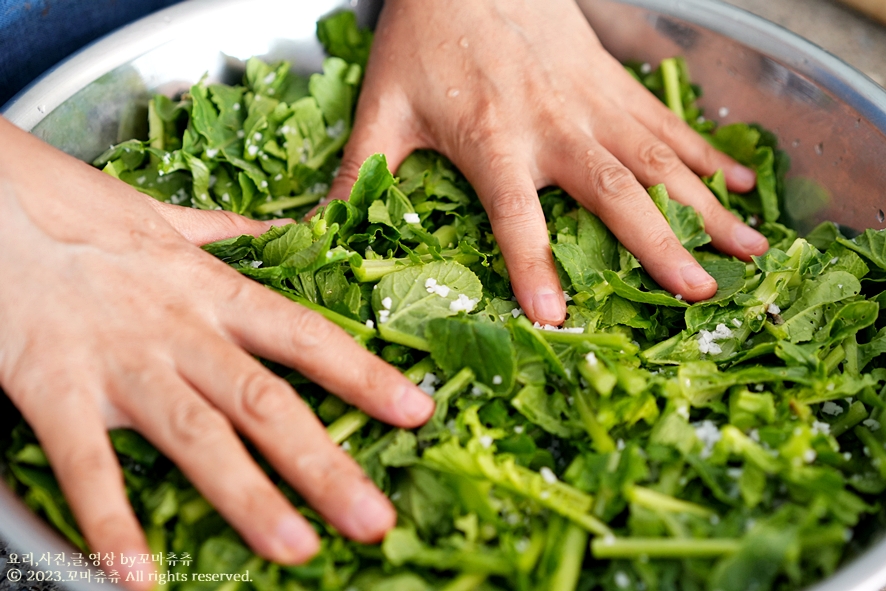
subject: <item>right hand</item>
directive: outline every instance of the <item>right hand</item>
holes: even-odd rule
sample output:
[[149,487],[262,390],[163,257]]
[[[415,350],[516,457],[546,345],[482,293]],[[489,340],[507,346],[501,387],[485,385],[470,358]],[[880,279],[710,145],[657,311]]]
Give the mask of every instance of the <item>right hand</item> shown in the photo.
[[[290,366],[376,418],[407,429],[423,424],[433,412],[433,401],[394,369],[364,350],[337,326],[246,278],[194,245],[236,235],[264,233],[270,225],[222,212],[205,212],[165,205],[47,145],[0,118],[0,277],[0,384],[35,431],[89,546],[96,552],[138,555],[150,552],[125,492],[121,470],[106,432],[110,428],[135,428],[173,461],[257,553],[270,560],[290,564],[305,562],[320,548],[317,534],[254,462],[236,434],[246,436],[286,480],[341,533],[362,542],[377,542],[395,522],[396,511],[355,462],[329,439],[322,424],[289,385],[266,369],[250,353]],[[133,589],[153,586],[147,582],[130,584]]]

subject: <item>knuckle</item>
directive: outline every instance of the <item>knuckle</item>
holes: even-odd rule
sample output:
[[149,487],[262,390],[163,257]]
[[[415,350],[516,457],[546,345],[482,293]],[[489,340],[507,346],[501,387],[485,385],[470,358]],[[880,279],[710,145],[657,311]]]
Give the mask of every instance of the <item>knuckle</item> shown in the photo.
[[632,174],[623,166],[613,163],[604,163],[590,168],[588,178],[590,193],[599,199],[608,202],[621,200],[631,195],[633,189],[636,182]]
[[342,162],[334,182],[344,185],[349,189],[357,180],[361,163],[352,154],[348,154]]
[[239,387],[237,396],[240,416],[248,416],[261,421],[266,421],[285,414],[291,401],[290,394],[282,381],[262,371],[254,371],[246,376]]
[[656,253],[664,259],[669,259],[678,253],[684,250],[681,244],[673,233],[669,229],[663,228],[661,229],[654,229],[649,232],[647,239],[648,243],[651,247],[651,251]]
[[642,147],[639,154],[640,163],[646,168],[655,173],[665,176],[675,171],[680,167],[682,163],[673,151],[666,145],[658,141],[652,141]]
[[338,449],[334,449],[331,453],[322,453],[318,452],[301,455],[296,461],[296,469],[302,482],[309,483],[310,491],[304,492],[315,498],[328,500],[341,496],[344,491],[353,491],[354,487],[366,479],[365,475],[355,462]]
[[295,313],[291,315],[289,322],[289,333],[294,337],[290,342],[296,353],[299,348],[321,348],[328,342],[336,327],[324,318],[320,314],[298,305]]
[[681,140],[685,135],[687,127],[683,120],[678,117],[668,110],[664,109],[664,115],[660,120],[660,135],[664,141],[670,140],[677,141]]
[[67,451],[63,452],[55,469],[58,471],[60,481],[69,478],[94,478],[99,474],[115,473],[119,472],[119,465],[115,457],[108,450],[92,446],[87,447],[71,446]]
[[194,397],[188,396],[183,396],[172,405],[169,423],[173,440],[177,444],[189,447],[200,445],[218,439],[220,435],[229,433],[231,428],[228,422],[219,412],[214,410]]

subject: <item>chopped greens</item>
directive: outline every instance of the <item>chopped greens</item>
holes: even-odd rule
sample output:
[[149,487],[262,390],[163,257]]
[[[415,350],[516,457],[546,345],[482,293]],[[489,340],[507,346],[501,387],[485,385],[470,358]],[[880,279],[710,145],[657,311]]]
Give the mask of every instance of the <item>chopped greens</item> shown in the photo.
[[[772,249],[748,265],[714,251],[698,213],[671,200],[662,184],[648,191],[683,244],[719,282],[715,297],[692,305],[662,290],[598,219],[557,188],[539,194],[569,309],[564,327],[532,325],[513,298],[504,261],[474,190],[446,159],[431,152],[415,152],[393,175],[380,154],[364,162],[349,202],[333,201],[307,222],[207,245],[208,252],[279,293],[324,314],[434,397],[438,407],[430,421],[412,433],[381,424],[283,367],[265,362],[294,385],[343,447],[395,504],[400,520],[379,548],[347,541],[319,518],[288,485],[271,475],[322,535],[322,552],[305,566],[283,567],[257,559],[170,462],[133,431],[112,431],[132,503],[156,552],[190,553],[197,561],[170,567],[178,573],[251,571],[252,581],[236,588],[260,591],[339,590],[398,591],[687,589],[692,590],[784,590],[801,588],[833,572],[883,526],[878,496],[886,489],[886,375],[882,280],[886,277],[886,232],[868,230],[854,239],[844,238],[834,224],[823,224],[804,239],[778,222],[786,159],[769,132],[749,124],[716,128],[702,119],[682,59],[666,59],[657,71],[631,64],[627,68],[711,143],[757,171],[758,187],[746,196],[728,192],[721,172],[703,180],[730,211],[768,236]],[[287,65],[248,61],[244,87],[199,82],[177,102],[158,95],[149,105],[149,138],[121,143],[100,157],[95,164],[159,200],[256,216],[301,215],[325,194],[352,124],[352,112],[372,35],[358,30],[349,12],[319,22],[318,33],[330,53],[322,72],[302,80]],[[84,544],[32,433],[13,413],[5,413],[5,479],[77,546]],[[182,591],[205,589],[194,582],[169,584]]]

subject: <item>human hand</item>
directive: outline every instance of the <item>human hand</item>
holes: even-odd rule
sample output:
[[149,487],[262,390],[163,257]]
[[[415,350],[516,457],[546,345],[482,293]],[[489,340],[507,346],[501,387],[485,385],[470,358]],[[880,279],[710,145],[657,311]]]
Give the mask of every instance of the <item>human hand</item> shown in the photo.
[[643,188],[663,181],[673,198],[700,211],[715,248],[745,260],[768,249],[765,238],[729,213],[697,177],[724,170],[730,191],[745,192],[754,187],[754,173],[713,148],[636,81],[602,47],[573,0],[485,0],[476,2],[388,0],[380,18],[353,129],[340,172],[328,198],[346,198],[364,158],[382,151],[393,170],[416,148],[433,148],[450,158],[477,190],[503,253],[517,298],[531,320],[559,325],[565,318],[565,304],[552,257],[537,189],[557,184],[600,217],[660,285],[692,302],[711,297],[717,284],[682,246]]
[[[0,384],[36,432],[88,544],[95,552],[136,555],[150,552],[126,496],[121,471],[105,430],[114,427],[134,427],[173,461],[259,555],[283,563],[302,563],[318,550],[318,536],[254,462],[236,433],[247,437],[286,481],[343,534],[363,542],[378,541],[395,522],[395,510],[354,461],[328,438],[325,429],[294,390],[245,351],[286,364],[379,419],[401,427],[416,427],[433,413],[433,401],[394,369],[358,346],[346,333],[316,314],[247,279],[190,243],[267,230],[268,224],[221,212],[201,212],[160,204],[120,182],[52,148],[0,119],[0,318]],[[331,363],[332,354],[349,362]],[[153,583],[132,583],[134,589]]]

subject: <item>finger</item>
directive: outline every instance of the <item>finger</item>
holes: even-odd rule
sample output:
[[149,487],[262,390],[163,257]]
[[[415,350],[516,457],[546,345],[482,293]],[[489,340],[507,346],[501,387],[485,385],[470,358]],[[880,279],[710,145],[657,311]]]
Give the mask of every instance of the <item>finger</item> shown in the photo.
[[685,166],[677,154],[668,146],[639,124],[631,121],[621,121],[617,128],[608,128],[602,135],[601,144],[633,172],[643,186],[650,186],[664,182],[671,197],[682,204],[692,206],[703,218],[706,232],[711,236],[713,246],[722,252],[748,261],[752,255],[761,255],[767,250],[768,244],[764,236],[740,221],[723,206],[697,176]]
[[292,219],[278,219],[267,221],[253,220],[241,215],[226,211],[218,210],[201,210],[165,203],[149,197],[148,201],[163,218],[188,241],[198,246],[225,239],[245,235],[258,236],[268,231],[272,227],[294,223]]
[[[89,547],[97,553],[106,554],[113,553],[114,558],[126,556],[127,560],[115,560],[115,566],[126,580],[126,573],[142,571],[144,575],[131,577],[137,582],[127,585],[134,589],[150,589],[154,585],[147,580],[154,570],[151,564],[137,564],[135,558],[150,551],[138,521],[127,499],[121,468],[109,440],[101,417],[92,404],[92,396],[71,393],[66,396],[57,396],[22,409],[26,419],[33,427]],[[145,582],[139,584],[139,577]]]
[[[224,293],[218,298],[229,306],[222,311],[226,329],[234,342],[254,354],[294,368],[323,387],[384,422],[406,428],[416,427],[429,419],[434,409],[433,400],[395,369],[357,344],[350,335],[317,313],[296,304],[260,285],[234,277],[231,283],[220,286]],[[248,316],[241,313],[245,308],[252,311]]]
[[502,252],[516,297],[530,319],[543,324],[561,325],[565,318],[566,308],[563,293],[555,267],[545,220],[534,181],[528,171],[517,160],[515,156],[498,154],[474,159],[470,162],[456,163],[476,189],[489,217],[493,232]]
[[385,154],[389,170],[395,171],[410,153],[419,146],[413,138],[417,135],[411,131],[412,124],[411,111],[408,102],[400,100],[389,94],[384,95],[373,86],[368,86],[361,94],[355,116],[355,121],[352,133],[345,147],[342,162],[328,194],[320,206],[334,199],[347,200],[353,186],[357,179],[360,167],[367,158],[377,153]]
[[239,533],[255,551],[270,560],[290,564],[302,563],[315,554],[319,547],[318,535],[302,516],[298,514],[252,459],[225,417],[202,398],[171,369],[160,371],[144,371],[119,377],[121,386],[114,396],[117,405],[131,418],[135,428],[176,464],[200,492]]
[[731,191],[742,193],[752,190],[756,182],[756,173],[751,169],[743,166],[722,152],[715,149],[698,133],[644,88],[636,84],[632,84],[632,90],[626,102],[628,112],[659,139],[672,148],[682,162],[697,174],[703,176],[713,175],[717,170],[723,170],[728,187]]
[[223,339],[200,339],[191,341],[178,359],[188,359],[178,367],[181,374],[230,419],[238,431],[250,439],[281,475],[304,497],[306,501],[346,536],[365,543],[378,542],[396,522],[396,513],[389,501],[372,483],[353,459],[330,440],[324,427],[304,402],[285,381],[275,376],[254,359]]
[[[635,255],[649,274],[665,289],[689,301],[697,301],[711,297],[716,291],[716,283],[681,244],[642,186],[638,183],[633,174],[600,145],[586,139],[563,143],[564,146],[577,146],[572,150],[552,151],[548,166],[556,172],[554,177],[558,184],[590,210],[599,216],[625,247]],[[585,149],[578,148],[581,143]]]

